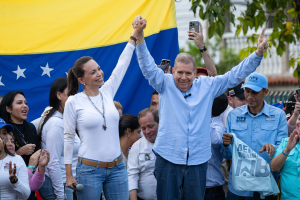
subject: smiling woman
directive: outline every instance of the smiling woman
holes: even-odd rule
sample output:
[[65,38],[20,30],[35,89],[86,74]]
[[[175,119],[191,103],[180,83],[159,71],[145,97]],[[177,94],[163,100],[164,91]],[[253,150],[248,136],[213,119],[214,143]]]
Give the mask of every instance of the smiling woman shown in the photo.
[[0,115],[5,122],[12,124],[14,128],[13,133],[15,140],[16,153],[22,157],[28,166],[30,155],[40,149],[40,143],[38,140],[36,130],[33,124],[26,121],[29,108],[26,101],[24,93],[21,91],[12,91],[5,95],[0,105]]

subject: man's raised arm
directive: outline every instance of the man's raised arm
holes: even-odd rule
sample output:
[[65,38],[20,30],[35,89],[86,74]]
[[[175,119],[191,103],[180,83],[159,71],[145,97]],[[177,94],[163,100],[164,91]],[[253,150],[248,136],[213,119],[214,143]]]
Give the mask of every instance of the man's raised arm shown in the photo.
[[140,16],[139,15],[134,19],[133,24],[133,28],[135,29],[140,27],[144,27],[143,28],[140,33],[136,36],[137,42],[136,50],[137,54],[138,61],[142,72],[145,77],[149,82],[149,83],[154,89],[160,93],[162,92],[164,77],[164,72],[160,69],[159,69],[155,63],[153,58],[147,48],[144,38],[144,34],[143,30],[146,26],[147,21]]

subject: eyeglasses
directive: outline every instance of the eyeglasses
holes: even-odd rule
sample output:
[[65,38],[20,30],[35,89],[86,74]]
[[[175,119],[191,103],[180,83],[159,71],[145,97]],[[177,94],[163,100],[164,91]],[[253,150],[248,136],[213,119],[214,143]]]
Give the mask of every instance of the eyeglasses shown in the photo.
[[6,140],[5,143],[7,144],[12,143],[10,144],[14,144],[14,141],[10,140]]

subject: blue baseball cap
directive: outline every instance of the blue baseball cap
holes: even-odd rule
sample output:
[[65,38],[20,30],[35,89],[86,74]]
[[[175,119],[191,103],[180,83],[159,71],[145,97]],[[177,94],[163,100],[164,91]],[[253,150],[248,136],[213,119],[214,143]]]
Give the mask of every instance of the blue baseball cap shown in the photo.
[[0,120],[0,129],[4,127],[6,127],[7,131],[8,132],[12,132],[14,129],[12,125],[10,124],[6,124],[6,123],[1,117]]
[[267,89],[268,87],[268,80],[266,76],[261,74],[257,72],[253,72],[255,73],[252,73],[248,76],[246,77],[245,84],[240,88],[248,88],[257,92],[261,91],[263,88]]

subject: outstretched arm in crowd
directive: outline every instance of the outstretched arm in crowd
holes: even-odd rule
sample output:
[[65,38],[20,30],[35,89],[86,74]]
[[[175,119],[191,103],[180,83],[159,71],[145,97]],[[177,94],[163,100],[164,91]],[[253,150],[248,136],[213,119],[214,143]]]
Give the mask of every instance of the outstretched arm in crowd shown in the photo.
[[[212,58],[208,52],[208,50],[201,52],[204,62],[205,65],[208,73],[208,76],[217,76],[217,71],[215,65],[215,64]],[[188,34],[189,38],[187,39],[191,39],[194,40],[196,44],[199,49],[199,50],[203,50],[205,47],[203,40],[203,29],[201,24],[199,21],[200,28],[200,32],[198,33],[194,31],[188,31]]]
[[229,88],[234,87],[240,83],[243,79],[245,77],[246,77],[256,70],[256,69],[260,64],[261,61],[263,57],[264,52],[268,49],[268,46],[267,39],[263,39],[264,31],[264,29],[263,29],[260,36],[258,40],[258,46],[256,51],[246,58],[239,64],[223,75],[218,76],[214,77],[211,88],[212,92],[213,98],[220,96],[223,93]]
[[288,157],[283,154],[289,154],[291,150],[295,147],[298,142],[299,137],[297,131],[298,130],[294,130],[290,136],[286,144],[285,143],[284,141],[282,142],[276,151],[275,157],[272,160],[270,164],[272,172],[273,171],[280,171],[284,164],[287,158]]
[[[288,125],[288,134],[290,135],[292,133],[295,128],[297,119],[300,113],[300,102],[296,102],[294,112],[290,119],[289,118]],[[295,99],[297,99],[296,97]]]

